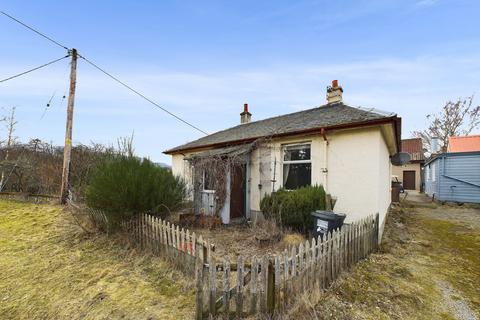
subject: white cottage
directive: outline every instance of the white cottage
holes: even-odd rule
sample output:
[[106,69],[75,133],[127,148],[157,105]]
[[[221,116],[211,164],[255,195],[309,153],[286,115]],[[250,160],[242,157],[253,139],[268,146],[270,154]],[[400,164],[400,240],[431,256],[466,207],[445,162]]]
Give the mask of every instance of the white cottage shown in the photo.
[[[374,109],[348,106],[342,102],[343,89],[335,79],[327,89],[327,104],[311,109],[252,122],[247,103],[241,115],[241,125],[217,132],[164,152],[172,156],[172,170],[174,174],[183,177],[189,185],[191,199],[195,201],[197,214],[220,214],[223,223],[228,224],[233,219],[252,219],[260,213],[260,202],[264,195],[282,188],[293,189],[308,185],[323,185],[326,191],[337,199],[335,211],[347,214],[346,222],[356,220],[371,214],[379,213],[381,230],[391,201],[391,169],[390,157],[400,151],[401,119],[395,114]],[[219,161],[228,165],[218,167]]]

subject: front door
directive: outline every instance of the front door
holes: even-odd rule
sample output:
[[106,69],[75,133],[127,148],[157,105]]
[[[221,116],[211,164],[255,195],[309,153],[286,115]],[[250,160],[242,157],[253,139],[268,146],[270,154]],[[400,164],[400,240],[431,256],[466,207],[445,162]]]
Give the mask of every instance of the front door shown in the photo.
[[230,207],[230,216],[232,219],[237,218],[243,218],[245,215],[245,202],[246,178],[245,180],[246,172],[246,165],[237,165],[232,168],[231,181]]
[[404,189],[411,190],[415,190],[416,188],[415,184],[416,176],[415,177],[416,172],[414,171],[403,171],[403,185]]

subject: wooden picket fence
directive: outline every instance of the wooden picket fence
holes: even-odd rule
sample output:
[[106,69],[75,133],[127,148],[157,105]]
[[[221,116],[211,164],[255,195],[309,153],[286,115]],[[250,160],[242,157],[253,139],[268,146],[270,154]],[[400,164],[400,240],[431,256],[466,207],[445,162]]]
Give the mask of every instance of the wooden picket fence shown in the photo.
[[211,258],[212,252],[216,248],[201,236],[197,237],[196,233],[180,227],[156,217],[146,214],[141,214],[130,220],[121,223],[122,228],[129,236],[140,248],[150,250],[155,254],[161,256],[186,273],[192,275],[195,273],[195,262],[196,258],[206,261]]
[[[97,209],[87,208],[87,213],[90,214],[91,219],[97,228],[102,230],[108,233],[109,231],[109,224],[107,216],[100,210]],[[67,203],[71,206],[74,206],[69,202]]]
[[314,238],[280,254],[265,256],[245,258],[240,256],[234,264],[227,259],[219,262],[209,255],[206,261],[198,257],[196,261],[196,319],[203,319],[218,316],[225,318],[241,318],[259,313],[272,315],[283,310],[300,295],[309,290],[316,288],[326,288],[343,272],[359,261],[378,249],[378,214],[350,224],[345,224],[342,228],[327,234],[323,237]]
[[[196,319],[207,319],[212,317],[233,318],[242,318],[250,315],[261,314],[272,316],[286,308],[302,294],[313,289],[325,289],[343,272],[359,261],[378,249],[379,215],[371,216],[350,224],[344,224],[342,228],[318,237],[278,254],[248,257],[238,256],[235,262],[225,258],[221,259],[214,254],[215,246],[196,234],[159,218],[144,213],[120,224],[133,242],[143,249],[151,250],[154,254],[161,256],[189,275],[195,275],[196,293]],[[100,211],[91,209],[91,215],[100,224],[107,224],[106,216]]]
[[[123,231],[135,245],[165,259],[176,266],[182,271],[193,276],[195,273],[195,260],[199,259],[203,261],[207,261],[216,247],[201,236],[197,237],[196,233],[154,216],[146,214],[140,214],[129,220],[122,221],[120,225]],[[107,216],[102,210],[86,207],[82,208],[70,201],[66,202],[73,208],[89,215],[91,219],[98,229],[102,230],[109,233],[110,227]]]

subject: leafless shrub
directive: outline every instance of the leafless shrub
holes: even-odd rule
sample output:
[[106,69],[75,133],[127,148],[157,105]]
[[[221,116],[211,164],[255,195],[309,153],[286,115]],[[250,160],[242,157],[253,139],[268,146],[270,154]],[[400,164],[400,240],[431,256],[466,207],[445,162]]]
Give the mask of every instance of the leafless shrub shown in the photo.
[[284,232],[277,222],[272,219],[264,219],[252,226],[255,236],[255,240],[256,239],[260,246],[267,246],[271,244],[279,241],[283,238]]
[[[18,143],[0,148],[0,159],[8,158],[0,162],[0,170],[5,172],[4,191],[24,192],[38,194],[56,194],[60,188],[63,162],[63,148],[38,139],[33,139],[24,144]],[[74,194],[81,197],[88,182],[89,177],[91,173],[101,161],[119,152],[115,149],[96,143],[91,143],[90,145],[78,144],[72,148],[72,158],[70,172],[70,183]]]

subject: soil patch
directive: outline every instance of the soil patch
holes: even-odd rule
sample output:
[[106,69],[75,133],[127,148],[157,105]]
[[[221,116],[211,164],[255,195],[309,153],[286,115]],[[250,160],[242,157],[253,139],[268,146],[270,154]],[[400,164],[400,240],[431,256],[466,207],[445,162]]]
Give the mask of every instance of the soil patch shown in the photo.
[[256,255],[275,254],[306,241],[306,239],[300,234],[292,232],[282,232],[266,221],[264,224],[253,227],[243,224],[239,225],[221,226],[213,229],[199,228],[190,229],[215,244],[215,257],[219,258],[228,257],[236,260],[238,256],[243,256],[250,257]]

